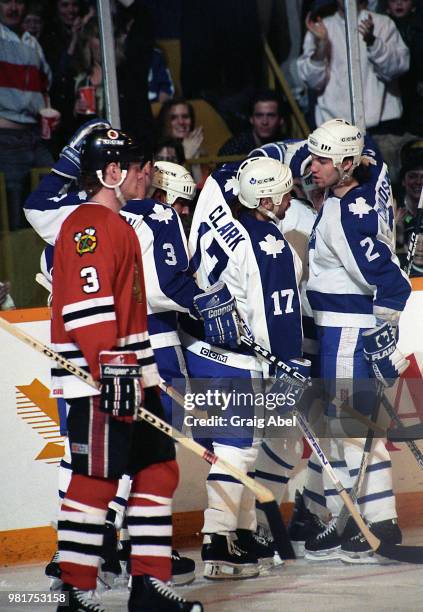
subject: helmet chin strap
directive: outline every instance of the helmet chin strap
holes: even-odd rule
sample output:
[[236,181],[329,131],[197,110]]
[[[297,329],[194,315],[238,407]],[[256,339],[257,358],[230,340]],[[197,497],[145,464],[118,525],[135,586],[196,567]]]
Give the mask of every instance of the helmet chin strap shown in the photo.
[[257,209],[262,215],[266,216],[275,223],[278,224],[280,220],[278,218],[273,212],[268,210],[262,206],[260,204]]
[[337,169],[340,178],[338,182],[334,187],[338,187],[343,186],[351,179],[354,168],[355,167],[351,166],[350,170],[346,171],[343,169],[341,162],[340,164],[336,164],[335,167]]
[[120,188],[120,187],[126,178],[128,171],[127,169],[121,169],[121,177],[118,183],[114,184],[109,184],[105,182],[103,178],[103,174],[101,170],[96,170],[96,174],[101,184],[105,187],[109,189],[113,189],[118,200],[124,206],[126,203],[126,201]]

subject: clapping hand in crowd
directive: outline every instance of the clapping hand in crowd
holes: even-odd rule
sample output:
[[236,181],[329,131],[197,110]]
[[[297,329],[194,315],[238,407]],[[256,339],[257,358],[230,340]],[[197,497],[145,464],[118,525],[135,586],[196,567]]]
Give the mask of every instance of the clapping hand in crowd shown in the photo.
[[328,34],[327,29],[321,17],[312,18],[312,12],[309,12],[306,17],[305,23],[307,28],[316,38],[325,43],[328,41]]
[[201,147],[204,140],[203,126],[195,127],[183,140],[184,151],[186,159],[192,159],[198,157],[200,154]]
[[361,21],[358,26],[358,29],[363,38],[364,41],[369,48],[374,42],[375,38],[374,33],[374,23],[371,15],[369,13],[366,18]]

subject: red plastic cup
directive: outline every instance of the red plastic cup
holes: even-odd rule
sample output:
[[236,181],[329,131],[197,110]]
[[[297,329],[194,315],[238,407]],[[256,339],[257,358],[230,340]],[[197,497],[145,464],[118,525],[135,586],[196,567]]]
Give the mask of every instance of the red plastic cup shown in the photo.
[[79,88],[79,94],[81,99],[85,102],[87,106],[85,114],[95,114],[96,110],[95,90],[95,86],[85,86]]
[[42,139],[50,139],[53,131],[57,125],[59,121],[61,116],[59,111],[50,107],[47,107],[40,110],[41,122],[41,135]]

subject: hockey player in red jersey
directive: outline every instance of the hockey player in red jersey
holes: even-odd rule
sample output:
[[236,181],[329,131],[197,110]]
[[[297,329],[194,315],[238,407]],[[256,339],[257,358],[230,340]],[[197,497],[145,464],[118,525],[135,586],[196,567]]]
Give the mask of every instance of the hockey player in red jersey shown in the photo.
[[101,385],[100,391],[95,391],[62,369],[53,370],[53,392],[70,403],[68,423],[73,475],[59,514],[58,530],[61,574],[64,589],[69,595],[69,604],[57,610],[102,612],[102,607],[91,599],[90,591],[95,589],[108,505],[115,494],[119,477],[126,471],[134,477],[127,512],[131,546],[132,589],[128,606],[130,612],[152,610],[201,612],[203,608],[199,602],[189,602],[173,593],[165,584],[171,576],[171,502],[178,480],[178,470],[173,441],[145,422],[136,420],[137,410],[142,404],[162,418],[163,414],[156,385],[160,381],[148,335],[144,278],[139,242],[133,229],[117,214],[126,200],[137,197],[137,183],[148,170],[140,150],[128,135],[113,128],[94,132],[87,137],[81,153],[81,185],[90,198],[65,220],[57,240],[54,257],[52,339],[54,348],[67,358],[86,369]]

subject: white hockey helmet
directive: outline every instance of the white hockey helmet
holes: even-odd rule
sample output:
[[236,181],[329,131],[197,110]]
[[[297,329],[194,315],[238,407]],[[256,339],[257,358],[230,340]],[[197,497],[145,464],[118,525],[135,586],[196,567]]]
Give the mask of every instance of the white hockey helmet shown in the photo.
[[193,200],[196,193],[196,186],[192,176],[188,170],[181,165],[172,162],[164,161],[157,161],[154,165],[154,172],[152,182],[152,187],[160,189],[166,193],[166,204],[173,205],[177,198],[182,198],[188,200]]
[[357,127],[342,119],[332,119],[324,123],[310,134],[307,141],[309,152],[320,157],[330,158],[335,166],[341,165],[345,158],[353,157],[353,163],[351,171],[359,165],[364,145],[364,137],[362,131]]
[[239,182],[239,201],[245,206],[252,209],[259,207],[261,198],[267,197],[271,198],[275,206],[279,206],[284,195],[290,192],[293,186],[292,172],[288,166],[274,159],[265,157],[249,158],[242,163],[237,172],[237,178]]

